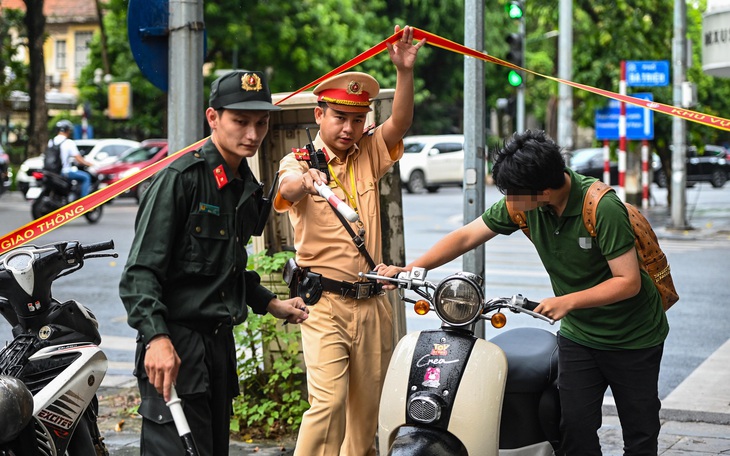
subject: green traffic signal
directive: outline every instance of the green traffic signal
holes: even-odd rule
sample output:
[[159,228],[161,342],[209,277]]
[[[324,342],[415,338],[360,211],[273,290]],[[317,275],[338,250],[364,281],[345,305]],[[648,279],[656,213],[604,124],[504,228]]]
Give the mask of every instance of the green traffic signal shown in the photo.
[[524,13],[521,2],[517,1],[511,1],[506,7],[508,15],[511,19],[520,19],[523,17]]
[[522,75],[520,73],[515,70],[510,70],[509,74],[508,75],[508,81],[511,86],[517,87],[521,85],[523,81]]

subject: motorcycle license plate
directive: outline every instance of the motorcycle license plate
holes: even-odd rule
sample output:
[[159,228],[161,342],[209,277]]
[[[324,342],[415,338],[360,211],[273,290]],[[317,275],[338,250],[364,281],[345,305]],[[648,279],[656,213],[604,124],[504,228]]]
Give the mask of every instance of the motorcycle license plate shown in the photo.
[[40,196],[42,189],[41,187],[30,187],[27,192],[26,194],[26,198],[29,199],[36,199]]

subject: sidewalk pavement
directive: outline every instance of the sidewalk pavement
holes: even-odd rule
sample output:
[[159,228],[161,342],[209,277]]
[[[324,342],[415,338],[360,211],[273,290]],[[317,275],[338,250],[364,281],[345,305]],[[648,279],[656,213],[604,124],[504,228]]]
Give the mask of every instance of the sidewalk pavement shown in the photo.
[[[730,339],[702,364],[663,400],[660,415],[662,426],[659,438],[659,456],[698,456],[730,454]],[[691,215],[689,222],[691,229],[668,229],[671,218],[667,207],[651,207],[643,211],[651,223],[661,243],[662,239],[683,240],[730,240],[730,208],[720,207],[699,207]],[[623,443],[620,425],[612,399],[608,396],[603,408],[603,424],[599,431],[603,456],[623,456]],[[111,456],[129,456],[139,454],[139,431],[130,426],[120,432],[102,430]],[[263,442],[246,443],[231,441],[230,456],[293,455],[293,442]],[[136,386],[136,382],[130,377],[117,376],[105,380],[99,392],[100,397]]]

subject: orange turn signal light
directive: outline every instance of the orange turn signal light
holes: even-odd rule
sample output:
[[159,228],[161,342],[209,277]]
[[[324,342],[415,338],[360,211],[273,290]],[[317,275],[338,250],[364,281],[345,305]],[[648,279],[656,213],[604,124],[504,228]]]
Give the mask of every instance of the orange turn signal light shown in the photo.
[[430,310],[430,305],[428,301],[424,300],[418,300],[414,305],[414,311],[419,315],[426,315]]
[[498,329],[503,327],[505,326],[507,321],[507,317],[502,313],[495,313],[490,319],[491,323],[493,327]]

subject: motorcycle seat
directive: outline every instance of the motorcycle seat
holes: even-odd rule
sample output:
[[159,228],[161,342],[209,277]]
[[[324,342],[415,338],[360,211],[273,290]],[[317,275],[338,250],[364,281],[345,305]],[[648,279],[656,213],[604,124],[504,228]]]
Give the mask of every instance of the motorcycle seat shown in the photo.
[[64,194],[66,194],[71,190],[72,186],[72,182],[60,174],[53,173],[48,171],[43,171],[45,181],[55,190]]
[[558,367],[558,356],[557,337],[549,331],[537,328],[515,328],[500,334],[489,340],[504,351],[508,361],[508,370],[506,388],[506,393],[534,393],[543,391],[557,379]]

